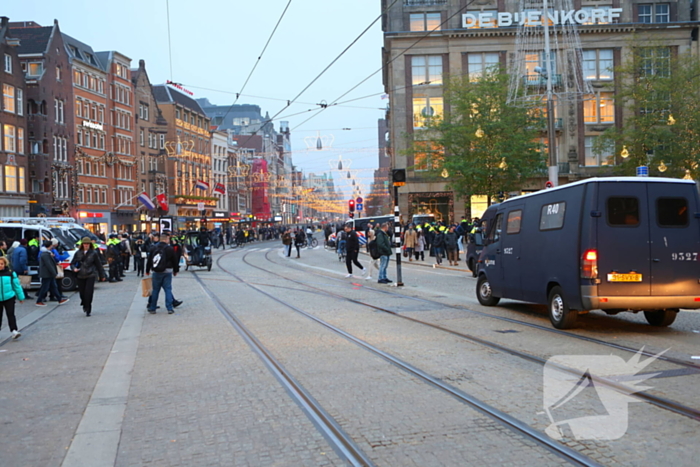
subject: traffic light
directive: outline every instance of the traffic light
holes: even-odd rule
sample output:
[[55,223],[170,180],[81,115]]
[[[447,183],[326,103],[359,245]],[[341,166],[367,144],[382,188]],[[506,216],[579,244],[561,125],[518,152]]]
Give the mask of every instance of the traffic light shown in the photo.
[[392,177],[393,185],[396,186],[404,186],[406,182],[406,170],[404,169],[394,169],[392,172]]
[[349,218],[354,218],[354,212],[350,212],[349,214]]
[[349,212],[351,212],[351,213],[355,211],[355,201],[354,199],[350,199],[348,203]]

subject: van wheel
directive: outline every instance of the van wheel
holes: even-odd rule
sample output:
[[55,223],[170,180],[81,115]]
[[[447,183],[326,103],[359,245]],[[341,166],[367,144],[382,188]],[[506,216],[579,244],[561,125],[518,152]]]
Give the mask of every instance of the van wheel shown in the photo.
[[76,277],[73,273],[64,271],[64,278],[60,279],[61,285],[62,290],[69,291],[75,290],[77,287],[77,281]]
[[470,270],[472,273],[472,277],[477,277],[477,273],[474,260],[473,258],[469,260],[468,266]]
[[485,275],[481,275],[478,280],[476,289],[477,293],[477,297],[480,304],[486,306],[494,306],[498,304],[501,299],[492,295],[492,290],[489,282]]
[[578,312],[570,310],[567,302],[563,294],[562,288],[559,286],[555,286],[550,291],[548,300],[550,321],[555,328],[560,329],[568,329],[573,327],[576,323]]
[[675,321],[678,311],[676,310],[659,310],[655,311],[644,311],[645,318],[649,324],[653,326],[664,327],[671,325]]

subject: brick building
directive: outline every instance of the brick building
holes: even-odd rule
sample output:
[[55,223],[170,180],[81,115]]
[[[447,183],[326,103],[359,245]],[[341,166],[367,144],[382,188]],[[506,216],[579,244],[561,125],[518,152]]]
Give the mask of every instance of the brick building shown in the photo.
[[21,217],[29,214],[29,208],[26,179],[27,175],[27,126],[24,106],[25,86],[24,78],[17,48],[19,41],[11,36],[8,17],[1,17],[0,22],[0,57],[2,57],[2,68],[0,72],[0,85],[2,89],[2,107],[0,111],[0,128],[2,132],[2,143],[0,147],[0,216],[12,216]]
[[10,22],[11,35],[19,40],[18,51],[26,83],[25,103],[26,107],[28,152],[28,190],[31,200],[30,215],[63,216],[75,211],[75,194],[72,188],[74,176],[75,128],[73,106],[70,61],[57,20],[52,26],[43,27],[34,22]]

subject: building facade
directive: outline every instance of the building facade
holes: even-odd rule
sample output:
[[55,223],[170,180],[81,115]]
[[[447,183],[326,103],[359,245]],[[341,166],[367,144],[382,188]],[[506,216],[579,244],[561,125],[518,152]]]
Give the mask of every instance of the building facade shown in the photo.
[[[228,133],[225,131],[214,131],[212,134],[212,190],[214,195],[217,199],[214,215],[214,219],[228,219],[230,216],[228,192],[228,166],[229,162],[228,151]],[[224,194],[216,191],[217,186],[224,186]]]
[[[394,4],[383,17],[384,44],[383,53],[383,77],[385,89],[390,98],[391,110],[387,113],[390,141],[391,168],[407,168],[407,185],[400,190],[400,212],[410,214],[429,212],[444,220],[453,221],[463,215],[479,214],[469,211],[476,200],[457,199],[444,181],[432,176],[425,155],[408,151],[420,133],[425,115],[441,115],[449,103],[444,102],[443,83],[449,76],[464,75],[476,81],[490,67],[509,68],[516,54],[517,17],[520,2],[512,0],[487,0],[472,2],[465,0],[404,0]],[[609,127],[623,125],[625,117],[622,104],[615,101],[612,85],[616,83],[615,69],[626,61],[635,47],[656,47],[667,57],[694,50],[697,46],[697,1],[678,1],[652,2],[641,0],[573,0],[574,12],[561,12],[577,24],[582,50],[583,79],[591,85],[593,92],[568,101],[560,100],[555,103],[557,160],[560,184],[581,178],[607,173],[611,166],[620,162],[619,156],[612,153],[596,154],[593,149],[597,138]],[[528,74],[546,65],[542,54],[527,57]],[[547,177],[543,174],[542,180],[530,180],[522,189],[542,189]],[[382,0],[383,9],[392,3]]]
[[75,157],[75,129],[70,59],[66,50],[58,22],[54,21],[53,26],[43,27],[33,22],[10,23],[11,35],[19,40],[18,50],[26,85],[26,92],[23,100],[26,107],[28,154],[27,190],[31,199],[29,215],[60,216],[74,213],[76,202],[73,186]]
[[0,72],[0,85],[2,89],[2,107],[0,111],[0,129],[2,129],[2,144],[0,148],[0,216],[17,217],[23,217],[29,214],[29,206],[27,192],[27,120],[24,106],[25,82],[18,51],[19,40],[11,37],[8,18],[3,16],[0,20],[0,57],[2,57],[2,68]]

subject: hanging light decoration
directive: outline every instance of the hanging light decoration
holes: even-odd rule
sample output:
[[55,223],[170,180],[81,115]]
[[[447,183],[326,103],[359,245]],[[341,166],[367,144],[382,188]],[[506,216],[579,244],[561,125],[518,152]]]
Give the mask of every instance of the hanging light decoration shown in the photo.
[[442,178],[447,178],[449,177],[449,173],[446,168],[443,168],[442,172],[441,173]]
[[478,138],[483,138],[485,134],[485,132],[480,128],[478,128],[475,133],[475,136]]
[[665,165],[664,161],[661,161],[658,167],[659,172],[663,173],[664,172],[666,171],[668,167]]
[[504,156],[499,164],[499,168],[503,170],[506,170],[508,167],[508,165]]
[[668,120],[667,121],[667,125],[671,126],[675,124],[676,123],[676,119],[671,115],[673,114],[669,114]]
[[620,155],[621,155],[622,158],[626,158],[630,155],[628,150],[627,147],[628,146],[623,146],[623,148]]
[[688,169],[686,169],[685,174],[686,175],[682,178],[685,180],[693,180],[692,176],[691,175],[691,171]]

